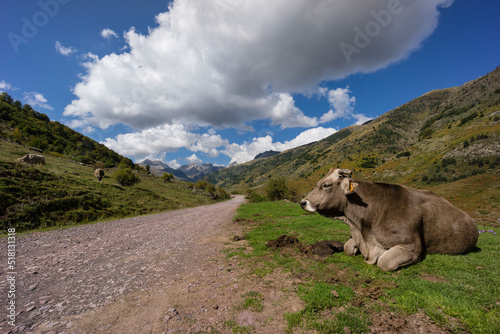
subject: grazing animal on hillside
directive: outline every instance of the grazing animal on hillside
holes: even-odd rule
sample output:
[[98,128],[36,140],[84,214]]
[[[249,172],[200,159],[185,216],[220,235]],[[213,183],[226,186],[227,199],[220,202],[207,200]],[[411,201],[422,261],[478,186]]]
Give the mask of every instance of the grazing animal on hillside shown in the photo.
[[441,197],[429,191],[417,190],[401,185],[355,180],[350,179],[351,171],[344,169],[331,169],[327,176],[320,180],[315,188],[301,201],[301,205],[306,211],[315,212],[327,217],[342,219],[350,227],[351,237],[344,246],[345,254],[353,256],[360,252],[368,264],[376,264],[382,271],[390,271],[419,262],[427,254],[462,254],[473,250],[478,238],[478,230],[475,222],[470,216]]
[[98,169],[95,170],[94,174],[98,181],[99,182],[101,182],[102,178],[103,178],[105,173],[103,169],[98,168]]
[[26,155],[18,159],[17,160],[17,161],[31,164],[40,164],[45,165],[45,157],[41,155],[31,154],[26,154]]

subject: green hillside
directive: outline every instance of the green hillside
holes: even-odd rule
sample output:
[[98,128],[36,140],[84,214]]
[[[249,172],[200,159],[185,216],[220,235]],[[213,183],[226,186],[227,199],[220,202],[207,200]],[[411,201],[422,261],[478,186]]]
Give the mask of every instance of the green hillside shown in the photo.
[[341,130],[326,139],[308,145],[283,152],[279,155],[242,164],[208,175],[205,179],[212,183],[234,190],[246,192],[250,189],[260,192],[270,179],[285,176],[300,194],[306,194],[331,167],[351,168],[355,178],[406,184],[414,187],[430,189],[442,195],[477,218],[495,220],[500,217],[499,203],[500,199],[499,173],[500,167],[500,67],[487,75],[458,87],[432,91],[397,108],[364,125],[352,126]]
[[54,155],[67,157],[79,162],[86,163],[92,163],[101,162],[103,167],[114,167],[124,158],[110,149],[56,121],[51,121],[47,115],[36,111],[28,104],[22,105],[21,101],[14,101],[6,92],[0,93],[0,137],[22,144],[28,147],[39,149],[45,152],[49,152]]
[[[14,227],[19,231],[67,225],[146,214],[207,204],[226,198],[227,194],[222,189],[218,189],[203,181],[193,184],[182,182],[165,182],[113,151],[57,122],[50,121],[48,117],[17,101],[12,101],[8,95],[3,92],[0,102],[0,235],[9,227]],[[46,165],[29,165],[15,161],[20,157],[29,154],[43,154],[46,160]],[[128,186],[121,185],[115,177],[126,169],[138,182]],[[98,167],[105,169],[105,176],[100,184],[94,176],[94,170]]]

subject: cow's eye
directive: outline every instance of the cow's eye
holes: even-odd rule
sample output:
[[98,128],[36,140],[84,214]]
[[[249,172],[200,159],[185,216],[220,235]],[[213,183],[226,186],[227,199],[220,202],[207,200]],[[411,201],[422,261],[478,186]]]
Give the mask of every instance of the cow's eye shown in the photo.
[[322,189],[326,189],[331,187],[333,185],[331,184],[323,184],[322,187]]

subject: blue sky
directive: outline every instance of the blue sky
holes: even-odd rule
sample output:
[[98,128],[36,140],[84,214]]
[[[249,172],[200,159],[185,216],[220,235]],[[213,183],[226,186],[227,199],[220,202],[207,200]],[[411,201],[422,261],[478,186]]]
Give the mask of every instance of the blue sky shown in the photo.
[[233,161],[241,163],[266,150],[284,150],[323,138],[347,126],[374,118],[431,90],[457,86],[486,74],[500,65],[500,5],[498,1],[446,0],[415,1],[411,0],[211,0],[146,1],[130,0],[40,0],[40,1],[4,1],[0,15],[0,89],[8,92],[11,96],[136,161],[146,158],[162,160],[175,167],[191,162],[209,162],[226,166]]

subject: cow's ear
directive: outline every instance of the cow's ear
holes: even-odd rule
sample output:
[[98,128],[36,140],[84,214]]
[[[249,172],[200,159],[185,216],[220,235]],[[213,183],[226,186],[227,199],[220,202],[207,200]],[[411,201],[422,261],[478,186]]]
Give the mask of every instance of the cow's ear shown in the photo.
[[359,184],[355,182],[352,179],[346,178],[341,182],[341,188],[344,192],[346,195],[351,194],[353,193],[358,186]]

